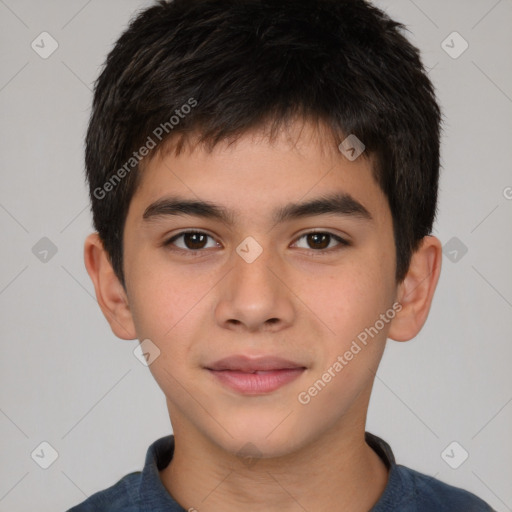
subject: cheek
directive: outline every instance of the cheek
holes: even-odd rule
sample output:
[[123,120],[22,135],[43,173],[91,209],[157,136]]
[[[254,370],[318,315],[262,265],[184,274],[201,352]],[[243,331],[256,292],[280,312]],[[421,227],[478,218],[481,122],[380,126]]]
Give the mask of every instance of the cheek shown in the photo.
[[218,275],[213,272],[200,271],[193,265],[178,267],[154,258],[150,265],[149,260],[142,262],[142,257],[140,263],[132,266],[131,283],[132,290],[131,303],[132,315],[139,340],[149,339],[160,349],[160,355],[150,367],[152,372],[159,383],[173,378],[169,374],[180,376],[184,372],[194,368],[201,355],[201,346],[204,350],[205,324],[214,324],[212,300],[216,292],[215,287],[220,285]]
[[317,290],[310,295],[310,299],[321,319],[329,328],[323,342],[316,352],[317,362],[311,376],[310,388],[302,390],[311,397],[319,395],[310,403],[314,404],[309,411],[320,414],[329,408],[329,404],[339,403],[341,407],[348,407],[359,393],[369,385],[376,371],[384,349],[391,316],[386,323],[381,320],[381,314],[385,314],[391,306],[389,291],[383,283],[385,278],[379,265],[371,266],[361,263],[360,267],[354,266],[343,275],[332,276],[328,287]]
[[305,302],[319,319],[323,321],[338,338],[345,339],[355,335],[369,323],[373,323],[390,305],[391,289],[386,283],[389,279],[385,272],[389,272],[385,264],[365,255],[359,255],[345,265],[341,265],[321,275],[317,275],[302,286],[301,296],[305,297]]
[[173,389],[179,389],[179,382],[185,380],[180,376],[190,363],[192,325],[200,313],[200,300],[204,293],[179,276],[155,270],[142,273],[138,278],[139,285],[134,297],[132,309],[132,315],[139,340],[149,339],[158,349],[158,355],[149,366],[151,373],[162,390],[167,394]]
[[181,321],[187,317],[201,298],[201,290],[198,289],[197,282],[192,286],[191,282],[181,273],[174,271],[169,267],[156,260],[143,259],[142,255],[134,260],[134,264],[129,267],[130,271],[127,275],[130,286],[130,307],[138,336],[153,339],[159,344],[172,337],[174,332],[179,330]]
[[[325,399],[332,393],[346,394],[352,392],[372,375],[368,368],[376,370],[384,349],[391,318],[389,314],[385,323],[381,319],[381,315],[387,313],[392,306],[393,296],[392,281],[389,277],[389,262],[379,260],[372,255],[366,256],[361,255],[357,263],[354,261],[344,269],[338,268],[319,288],[311,288],[307,299],[313,310],[329,329],[325,331],[324,350],[316,352],[320,362],[315,373],[323,374],[330,368],[337,378],[332,378],[333,384],[325,395]],[[330,375],[325,375],[326,380],[330,379]],[[335,369],[331,367],[338,361]],[[341,355],[342,361],[337,360]]]

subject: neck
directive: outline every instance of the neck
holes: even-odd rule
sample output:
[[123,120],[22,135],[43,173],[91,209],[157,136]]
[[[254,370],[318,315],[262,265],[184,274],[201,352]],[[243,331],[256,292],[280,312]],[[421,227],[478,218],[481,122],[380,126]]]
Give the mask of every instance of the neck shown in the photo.
[[364,423],[342,428],[338,425],[305,447],[285,456],[241,461],[240,457],[226,452],[193,429],[173,422],[175,439],[175,449],[172,461],[160,474],[163,484],[176,501],[186,509],[211,512],[254,511],[282,512],[308,510],[342,510],[348,512],[366,512],[374,506],[383,492],[387,483],[388,471],[383,461],[366,443],[364,437]]

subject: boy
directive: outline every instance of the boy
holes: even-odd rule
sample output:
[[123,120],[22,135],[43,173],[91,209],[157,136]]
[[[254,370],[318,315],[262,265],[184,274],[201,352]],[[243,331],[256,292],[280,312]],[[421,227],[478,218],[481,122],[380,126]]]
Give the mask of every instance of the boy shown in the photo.
[[440,108],[417,51],[399,31],[404,27],[364,0],[178,0],[160,3],[139,14],[116,44],[97,83],[86,145],[86,166],[96,230],[85,242],[85,263],[102,310],[118,338],[139,340],[151,371],[165,395],[174,433],[151,444],[143,471],[127,475],[112,487],[94,495],[71,511],[352,511],[490,511],[490,507],[474,495],[397,464],[388,443],[365,431],[366,414],[374,378],[388,338],[403,342],[414,337],[425,323],[440,273],[442,245],[431,233],[436,211],[439,164]]

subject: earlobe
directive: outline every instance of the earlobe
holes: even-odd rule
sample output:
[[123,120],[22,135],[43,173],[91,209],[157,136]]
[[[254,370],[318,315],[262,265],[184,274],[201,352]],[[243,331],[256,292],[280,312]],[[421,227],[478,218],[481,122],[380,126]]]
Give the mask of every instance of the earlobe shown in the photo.
[[442,245],[437,237],[429,235],[423,238],[421,245],[412,256],[408,272],[404,280],[399,286],[397,300],[402,305],[402,309],[398,312],[392,322],[387,337],[397,341],[408,341],[417,335],[426,321],[440,274],[442,258]]
[[98,233],[92,233],[86,238],[84,246],[84,260],[87,271],[94,285],[97,301],[114,334],[121,339],[131,340],[137,338],[135,328],[126,293],[121,283],[117,277],[113,269]]

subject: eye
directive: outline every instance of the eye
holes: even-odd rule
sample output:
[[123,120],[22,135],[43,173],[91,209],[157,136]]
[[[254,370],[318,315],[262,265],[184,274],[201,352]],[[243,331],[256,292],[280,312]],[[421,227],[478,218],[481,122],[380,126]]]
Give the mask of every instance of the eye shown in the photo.
[[[218,245],[216,241],[209,247],[207,245],[207,239],[210,238],[213,240],[213,237],[203,232],[195,231],[185,231],[187,232],[182,232],[174,236],[168,240],[163,244],[166,246],[173,245],[182,250],[188,252],[199,251],[203,249],[208,248],[215,247]],[[182,242],[179,244],[174,242],[182,238]]]
[[[305,239],[306,243],[309,247],[301,247],[307,249],[313,249],[311,252],[317,253],[322,252],[331,252],[331,249],[336,250],[351,244],[339,236],[329,232],[314,231],[312,232],[306,233],[299,237],[298,240]],[[333,246],[330,244],[333,242],[339,242]]]

